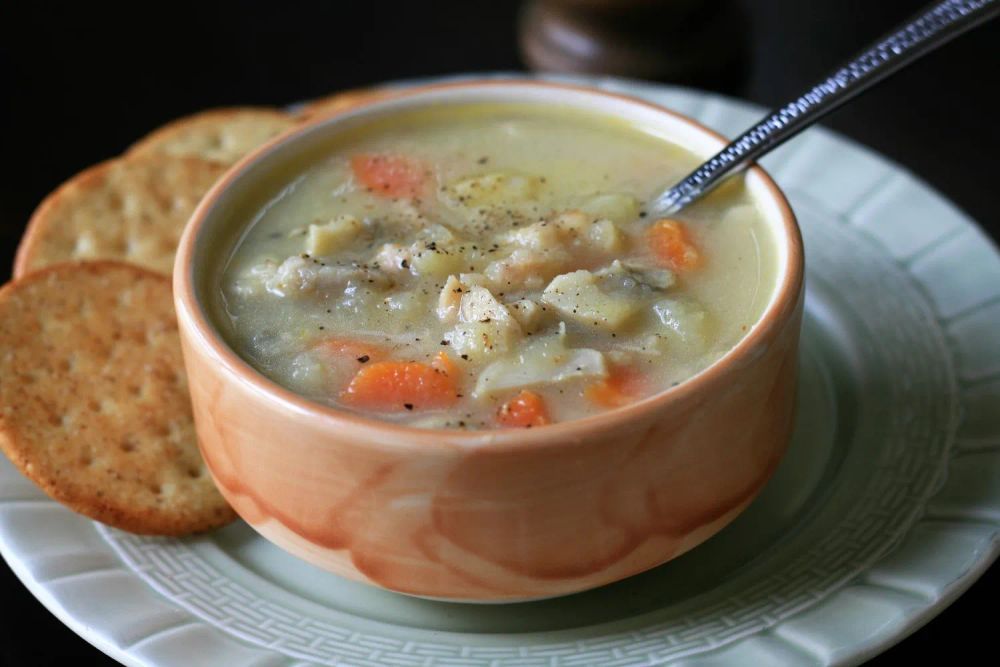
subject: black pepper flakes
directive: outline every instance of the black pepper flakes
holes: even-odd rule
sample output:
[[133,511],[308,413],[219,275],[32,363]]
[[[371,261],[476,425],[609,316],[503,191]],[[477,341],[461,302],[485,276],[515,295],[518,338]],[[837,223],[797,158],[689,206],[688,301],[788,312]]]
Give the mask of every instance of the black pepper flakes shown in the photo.
[[368,355],[363,355],[357,358],[358,362],[363,364],[368,362],[370,360],[370,356]]
[[403,405],[405,409],[411,411],[414,409],[414,405],[411,403],[404,403]]

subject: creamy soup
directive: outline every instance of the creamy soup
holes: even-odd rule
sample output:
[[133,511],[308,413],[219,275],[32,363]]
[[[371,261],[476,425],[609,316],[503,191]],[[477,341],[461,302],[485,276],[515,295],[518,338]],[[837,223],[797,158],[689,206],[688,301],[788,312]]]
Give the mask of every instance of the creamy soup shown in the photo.
[[578,418],[627,404],[681,383],[725,354],[753,327],[773,294],[775,279],[774,238],[741,184],[733,183],[676,217],[656,219],[643,209],[649,198],[700,162],[692,155],[654,135],[616,119],[571,110],[495,104],[470,105],[404,113],[343,138],[322,158],[304,166],[248,221],[221,277],[221,315],[230,344],[265,376],[311,400],[370,417],[422,427],[478,429],[532,427]]

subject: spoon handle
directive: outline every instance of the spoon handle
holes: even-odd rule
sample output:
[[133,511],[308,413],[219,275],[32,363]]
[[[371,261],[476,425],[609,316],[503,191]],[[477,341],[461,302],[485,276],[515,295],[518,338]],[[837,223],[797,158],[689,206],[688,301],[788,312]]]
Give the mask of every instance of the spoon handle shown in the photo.
[[1000,13],[1000,4],[994,0],[946,0],[935,4],[876,43],[801,96],[768,115],[673,187],[655,199],[649,207],[653,215],[667,215],[677,212],[709,191],[730,173],[744,168],[846,102],[896,71],[954,38]]

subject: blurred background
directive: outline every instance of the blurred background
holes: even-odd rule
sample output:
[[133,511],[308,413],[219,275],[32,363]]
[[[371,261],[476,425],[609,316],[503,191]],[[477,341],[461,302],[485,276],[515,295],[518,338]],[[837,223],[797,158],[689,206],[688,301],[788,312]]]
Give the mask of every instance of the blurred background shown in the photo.
[[[614,74],[708,89],[770,107],[785,101],[925,4],[922,0],[541,0],[529,2],[457,0],[305,3],[288,0],[281,2],[138,3],[112,9],[85,2],[59,7],[37,2],[0,5],[0,80],[3,170],[0,180],[0,260],[8,267],[29,213],[47,192],[81,169],[116,154],[149,130],[178,116],[212,106],[253,104],[280,105],[390,80],[467,72],[548,70]],[[990,24],[956,41],[830,117],[826,125],[897,161],[953,200],[996,239],[1000,238],[1000,202],[996,182],[1000,169],[1000,130],[994,101],[1000,64],[1000,23]],[[0,665],[114,664],[63,626],[36,602],[5,567],[0,565],[0,594],[5,610],[0,628]],[[1000,590],[996,566],[972,590],[928,626],[871,664],[913,664],[945,643],[961,665],[990,652],[995,614],[985,613]]]

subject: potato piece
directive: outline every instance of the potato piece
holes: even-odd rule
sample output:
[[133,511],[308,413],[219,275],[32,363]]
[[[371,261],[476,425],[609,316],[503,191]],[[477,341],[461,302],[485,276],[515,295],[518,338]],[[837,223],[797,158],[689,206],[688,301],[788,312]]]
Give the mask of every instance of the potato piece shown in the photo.
[[576,238],[584,238],[587,230],[594,218],[580,210],[573,209],[559,213],[549,222],[544,222],[539,224],[545,224],[554,225],[564,240],[571,241]]
[[537,329],[543,318],[544,312],[538,303],[529,299],[521,299],[508,305],[509,312],[525,331],[532,331]]
[[410,290],[391,293],[382,300],[382,308],[398,315],[401,320],[406,321],[414,321],[422,317],[426,311],[426,297],[415,291]]
[[381,270],[392,273],[399,273],[410,269],[413,256],[412,248],[393,243],[385,243],[376,254],[373,260]]
[[480,273],[459,273],[459,280],[467,287],[478,286],[485,287],[489,287],[490,282],[484,274]]
[[462,296],[459,311],[459,319],[464,322],[487,322],[491,321],[510,322],[512,317],[506,306],[499,302],[488,289],[481,286],[471,286]]
[[507,391],[545,384],[555,384],[581,377],[607,377],[608,371],[604,357],[599,351],[591,349],[567,349],[561,336],[548,336],[529,345],[518,355],[492,363],[483,370],[478,379],[472,396],[477,398]]
[[324,376],[323,368],[311,352],[304,352],[295,356],[291,361],[291,380],[297,391],[307,394],[314,394],[322,392]]
[[452,275],[448,277],[443,287],[439,296],[436,312],[440,321],[447,323],[453,323],[457,321],[459,307],[465,288],[459,279]]
[[362,231],[363,225],[355,216],[347,214],[342,214],[325,223],[309,225],[306,239],[305,252],[313,256],[323,256],[331,254],[341,249],[353,241]]
[[448,244],[456,241],[458,237],[447,227],[440,224],[432,224],[424,227],[417,232],[417,237],[431,244]]
[[488,289],[476,285],[468,286],[460,284],[463,291],[458,308],[458,324],[449,332],[445,333],[445,340],[449,341],[457,354],[466,354],[477,356],[508,351],[522,335],[521,327],[504,304],[499,302]]
[[451,346],[457,355],[467,355],[474,358],[507,352],[515,341],[512,328],[491,320],[490,322],[459,322],[449,331],[444,334],[444,338]]
[[671,299],[665,299],[657,302],[653,306],[653,310],[657,318],[669,334],[675,335],[685,342],[703,344],[708,340],[709,329],[712,321],[702,306],[691,301]]
[[542,302],[553,307],[563,315],[582,324],[612,331],[616,330],[637,312],[641,304],[625,295],[615,295],[606,293],[598,286],[596,277],[590,271],[580,270],[555,277],[542,293]]
[[623,224],[633,221],[639,217],[640,209],[639,199],[629,194],[619,193],[596,194],[581,206],[581,210],[597,218],[608,219],[614,223]]
[[606,219],[597,219],[579,210],[570,210],[562,212],[551,218],[505,234],[502,238],[502,242],[515,244],[525,248],[540,251],[560,246],[590,249],[605,252],[612,252],[622,249],[625,240],[624,236],[614,223]]
[[609,253],[620,251],[625,245],[625,236],[612,220],[604,219],[599,219],[592,224],[588,232],[589,243],[594,249]]
[[493,285],[502,288],[511,287],[529,289],[539,289],[550,279],[564,269],[570,258],[566,251],[558,247],[552,247],[542,250],[537,250],[526,248],[517,248],[506,258],[492,262],[485,268],[484,273]]
[[538,222],[526,227],[513,230],[501,236],[501,242],[518,245],[524,248],[539,251],[559,245],[562,241],[562,235],[556,225],[549,222]]
[[661,333],[653,333],[642,336],[628,339],[619,342],[618,344],[623,352],[635,355],[644,356],[660,356],[668,347],[669,342],[666,335]]
[[434,244],[430,249],[426,244],[416,244],[410,251],[410,258],[409,263],[414,273],[418,275],[427,275],[439,278],[443,278],[455,273],[467,264],[464,259],[459,253]]
[[447,323],[453,323],[458,320],[459,310],[463,295],[469,292],[473,286],[485,287],[487,280],[482,274],[472,273],[464,273],[457,276],[449,275],[440,293],[436,310],[437,315],[440,320]]
[[510,204],[537,198],[541,187],[540,177],[506,172],[495,172],[463,179],[446,186],[444,193],[446,198],[453,205],[476,208],[475,207],[500,205],[505,206]]

